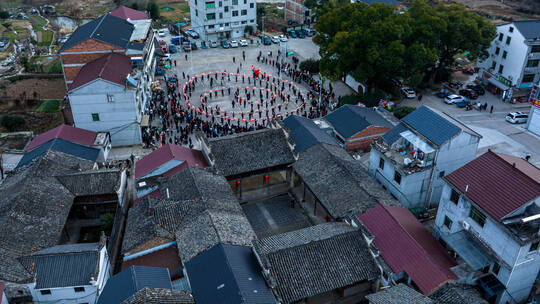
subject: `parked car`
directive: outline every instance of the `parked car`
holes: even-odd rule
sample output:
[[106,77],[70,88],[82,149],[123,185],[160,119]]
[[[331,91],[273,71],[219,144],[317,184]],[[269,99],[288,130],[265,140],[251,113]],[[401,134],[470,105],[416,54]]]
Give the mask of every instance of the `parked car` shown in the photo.
[[470,89],[461,89],[460,91],[459,89],[459,94],[468,98],[473,99],[477,99],[478,97],[478,95],[474,90]]
[[236,40],[232,40],[231,42],[230,40],[230,47],[233,48],[237,48],[239,45],[237,41]]
[[510,112],[512,113],[508,113],[505,118],[506,121],[513,124],[526,123],[528,119],[528,114],[523,112]]
[[175,45],[171,45],[173,44],[169,45],[169,53],[173,54],[177,53],[177,49],[176,49]]
[[474,90],[478,95],[484,95],[485,93],[485,89],[480,85],[471,83],[466,85],[466,88]]
[[168,47],[166,42],[162,40],[159,40],[158,43],[164,53],[168,53]]
[[273,36],[272,38],[271,36],[271,40],[274,44],[278,44],[280,41],[279,36]]
[[450,95],[449,91],[446,89],[444,89],[440,91],[435,94],[436,96],[440,98],[444,98],[448,96],[449,95]]
[[287,42],[288,40],[288,39],[285,35],[281,34],[283,35],[278,36],[279,40],[282,42]]
[[305,38],[305,35],[303,30],[301,30],[297,32],[298,39],[299,38],[303,38],[301,39]]
[[265,45],[270,45],[272,44],[270,38],[267,36],[263,36],[262,41],[264,46]]
[[416,97],[416,92],[412,89],[407,87],[403,87],[402,89],[401,87],[401,94],[405,97],[409,99],[417,98]]
[[196,43],[195,42],[191,42],[191,49],[193,50],[197,50],[198,48]]
[[243,39],[240,39],[239,42],[240,46],[245,47],[249,46],[248,45],[248,44],[247,40]]
[[172,37],[170,43],[176,45],[180,45],[183,41],[183,37],[179,36],[175,36],[177,37]]
[[187,30],[187,34],[192,38],[194,39],[198,39],[200,37],[198,33],[192,29],[188,29],[190,30]]
[[211,40],[209,44],[211,48],[216,48],[218,45],[216,41]]
[[159,31],[158,29],[158,33],[157,31],[159,37],[164,37],[166,33],[164,29],[160,29]]
[[290,30],[288,33],[288,35],[292,38],[297,38],[297,35],[295,31],[294,30]]
[[229,43],[225,40],[223,40],[221,41],[221,45],[224,49],[228,49],[230,47]]
[[187,52],[191,51],[191,45],[189,41],[184,41],[182,47],[185,52]]
[[459,95],[453,94],[448,96],[444,99],[444,101],[445,103],[450,104],[454,104],[460,102],[465,101],[464,97]]
[[311,29],[312,28],[307,28],[306,30],[305,28],[306,36],[311,37],[312,37],[316,34],[315,30]]

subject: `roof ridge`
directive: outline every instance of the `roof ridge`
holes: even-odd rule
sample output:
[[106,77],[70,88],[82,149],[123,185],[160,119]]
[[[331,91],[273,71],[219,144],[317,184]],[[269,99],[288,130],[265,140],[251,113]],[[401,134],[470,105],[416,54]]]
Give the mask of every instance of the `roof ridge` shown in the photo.
[[92,32],[89,36],[90,38],[94,38],[94,34],[99,27],[100,27],[102,23],[105,18],[105,15],[107,15],[106,13],[100,17],[98,18],[102,18],[101,19],[96,26]]
[[[523,175],[524,176],[528,179],[537,184],[540,185],[540,181],[537,181],[532,178],[521,170],[520,170],[515,166],[514,166],[507,161],[503,158],[497,153],[490,149],[485,153],[490,153],[492,154],[508,166],[510,166],[512,170],[519,172],[519,174]],[[529,163],[531,165],[537,169],[538,170],[540,170],[540,169],[533,165]],[[508,155],[511,156],[513,155]]]
[[[397,206],[388,206],[381,204],[380,204],[386,213],[388,213],[391,217],[393,221],[397,223],[402,230],[413,240],[415,245],[420,248],[420,249],[427,257],[430,262],[435,265],[436,268],[442,271],[447,278],[449,277],[445,269],[442,268],[431,256],[417,240],[409,233],[393,215],[388,209],[391,207],[400,208],[405,208]],[[409,212],[408,209],[406,209]]]
[[111,57],[113,53],[108,53],[110,54],[106,55],[105,62],[101,68],[101,69],[98,75],[98,78],[103,79],[102,76],[103,73],[108,64]]

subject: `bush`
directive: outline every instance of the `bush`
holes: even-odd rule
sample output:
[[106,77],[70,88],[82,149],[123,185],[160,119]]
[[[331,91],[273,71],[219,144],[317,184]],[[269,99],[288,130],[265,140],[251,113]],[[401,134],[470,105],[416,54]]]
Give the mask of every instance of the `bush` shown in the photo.
[[356,94],[352,94],[348,95],[345,95],[340,98],[339,101],[340,106],[346,104],[357,105],[359,101],[360,103],[361,97],[361,96]]
[[40,106],[35,110],[38,112],[44,112],[49,113],[58,112],[60,109],[60,104],[59,100],[47,100],[43,102],[42,102]]
[[100,215],[100,219],[102,223],[102,228],[106,235],[109,236],[111,235],[112,227],[113,229],[114,219],[114,214],[110,213],[108,213]]
[[361,102],[367,107],[374,107],[379,105],[379,101],[382,99],[386,99],[388,98],[388,94],[381,90],[376,90],[375,93],[368,93],[370,92],[364,93],[361,97]]
[[9,12],[5,11],[0,11],[0,19],[8,19],[10,17]]
[[413,107],[409,107],[403,106],[401,107],[399,107],[395,108],[393,112],[395,117],[399,119],[401,119],[409,114],[415,110],[417,109]]
[[55,62],[55,63],[48,65],[46,71],[47,73],[56,74],[61,74],[62,72],[62,66],[60,62]]
[[7,116],[3,116],[0,122],[1,125],[10,131],[13,131],[24,125],[24,120],[22,117],[18,116],[13,116],[5,115]]
[[300,70],[306,70],[310,72],[311,73],[319,73],[319,60],[309,59],[306,60],[301,62],[299,66]]

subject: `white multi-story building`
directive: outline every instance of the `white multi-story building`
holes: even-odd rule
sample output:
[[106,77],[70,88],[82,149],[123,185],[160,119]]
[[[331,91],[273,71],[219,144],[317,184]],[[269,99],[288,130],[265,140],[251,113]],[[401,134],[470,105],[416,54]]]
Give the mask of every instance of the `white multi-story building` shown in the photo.
[[216,40],[243,37],[247,26],[250,26],[254,32],[257,26],[256,19],[256,0],[190,0],[190,7],[192,27],[199,34],[203,40]]
[[480,69],[480,77],[488,84],[488,90],[495,94],[500,95],[506,100],[514,96],[525,96],[531,87],[540,80],[540,20],[531,20],[527,21],[515,21],[510,23],[497,26],[497,35],[488,50],[489,56],[485,60],[477,62]]

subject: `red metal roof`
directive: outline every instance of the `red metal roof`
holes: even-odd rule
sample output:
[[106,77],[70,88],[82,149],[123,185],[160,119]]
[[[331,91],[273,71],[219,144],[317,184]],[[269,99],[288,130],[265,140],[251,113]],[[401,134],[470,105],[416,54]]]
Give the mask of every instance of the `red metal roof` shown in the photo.
[[124,86],[126,83],[126,79],[131,70],[131,58],[124,55],[115,53],[110,53],[99,58],[84,65],[68,88],[71,91],[98,78],[102,79]]
[[[208,165],[201,151],[187,148],[180,146],[171,144],[167,144],[147,155],[135,163],[135,177],[139,178],[160,167],[160,166],[173,159],[185,161],[188,166],[201,168],[208,167]],[[186,167],[184,166],[178,166],[165,173],[164,176],[169,176]]]
[[157,199],[161,199],[162,197],[160,192],[159,189],[157,189],[153,191],[135,200],[134,199],[133,206],[134,206],[141,202],[144,198],[148,197],[152,197]]
[[26,148],[25,151],[29,151],[55,138],[59,138],[68,141],[88,146],[97,146],[94,144],[97,134],[98,133],[91,131],[66,125],[61,125],[37,136],[32,139],[32,140]]
[[519,165],[514,166],[509,162],[492,151],[489,151],[451,173],[444,178],[452,185],[458,189],[493,218],[499,221],[504,217],[540,195],[540,181],[536,181],[530,177],[530,173],[521,172]]
[[150,19],[146,13],[126,7],[127,6],[120,6],[119,8],[109,13],[111,15],[124,19],[139,20]]
[[457,278],[450,268],[456,265],[443,247],[439,243],[409,211],[402,207],[386,206],[380,204],[358,217],[375,237],[374,244],[380,251],[382,257],[396,274],[404,270],[426,296],[435,289],[446,282]]

